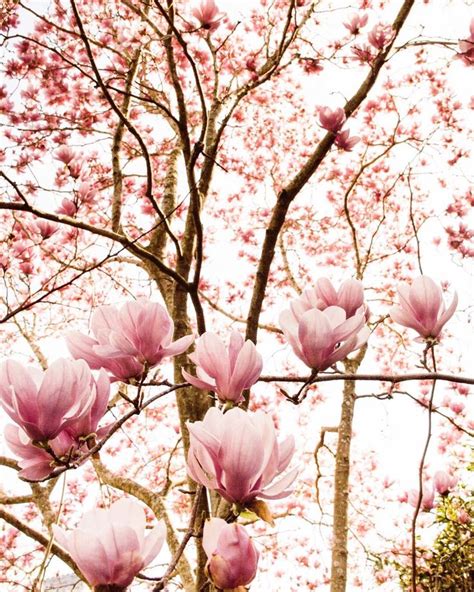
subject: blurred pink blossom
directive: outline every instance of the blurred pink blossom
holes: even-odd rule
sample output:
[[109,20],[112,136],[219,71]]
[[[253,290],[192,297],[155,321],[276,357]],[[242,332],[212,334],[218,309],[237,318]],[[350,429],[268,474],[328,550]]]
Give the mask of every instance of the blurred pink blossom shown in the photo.
[[393,28],[389,25],[379,23],[370,31],[367,38],[369,42],[374,48],[378,50],[382,50],[391,40],[393,38],[394,32]]
[[342,108],[337,108],[332,110],[328,107],[324,107],[319,110],[319,119],[321,127],[325,129],[334,133],[337,133],[344,123],[346,119],[345,113]]
[[[422,497],[420,509],[423,511],[429,511],[434,508],[434,503],[435,491],[433,487],[426,484],[424,484]],[[411,489],[407,494],[407,502],[411,505],[416,508],[418,504],[419,496],[419,491],[415,489]]]
[[343,130],[337,133],[335,140],[335,145],[345,151],[352,151],[352,149],[360,140],[359,136],[354,136],[350,137],[350,130],[346,129],[348,130]]
[[198,21],[203,29],[207,29],[211,32],[215,31],[219,26],[222,19],[225,15],[218,8],[214,0],[200,0],[197,6],[193,8],[192,13],[193,17]]
[[440,494],[444,496],[451,492],[455,488],[457,484],[458,479],[454,476],[450,474],[445,471],[437,471],[433,477],[433,482],[435,490]]
[[459,41],[459,52],[456,57],[462,60],[465,65],[470,66],[474,66],[474,17],[470,23],[470,35],[467,39]]
[[348,29],[352,35],[357,35],[363,27],[367,24],[368,20],[368,15],[365,13],[360,14],[356,13],[351,16],[351,17],[347,22],[343,23],[344,27]]

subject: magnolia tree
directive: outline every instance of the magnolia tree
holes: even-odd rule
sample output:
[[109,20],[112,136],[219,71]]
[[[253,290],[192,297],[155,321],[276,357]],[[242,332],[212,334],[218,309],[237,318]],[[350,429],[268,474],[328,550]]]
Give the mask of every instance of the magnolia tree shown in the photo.
[[472,516],[466,452],[474,426],[468,415],[467,329],[469,318],[467,262],[474,252],[467,216],[474,200],[469,185],[468,81],[474,62],[474,24],[463,1],[358,0],[350,6],[338,0],[249,0],[242,2],[147,0],[6,0],[0,9],[2,63],[0,177],[3,362],[0,367],[0,405],[2,409],[0,588],[6,590],[78,589],[79,582],[97,592],[135,590],[233,591],[256,590],[472,590],[474,567],[468,550]]

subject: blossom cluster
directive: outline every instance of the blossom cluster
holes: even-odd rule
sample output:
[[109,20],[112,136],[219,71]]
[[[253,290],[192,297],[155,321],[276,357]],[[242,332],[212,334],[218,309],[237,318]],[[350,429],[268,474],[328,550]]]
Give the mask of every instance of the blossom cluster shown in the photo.
[[[65,337],[73,359],[59,359],[43,372],[9,359],[0,366],[0,405],[15,424],[6,426],[5,439],[20,460],[21,476],[30,480],[46,479],[58,466],[72,467],[99,439],[107,434],[110,426],[99,426],[107,411],[111,382],[120,381],[141,388],[150,371],[167,358],[182,354],[192,345],[194,338],[191,334],[173,342],[174,324],[166,309],[157,303],[142,299],[119,307],[101,306],[91,317],[92,337],[71,331]],[[299,469],[289,469],[296,444],[292,435],[279,442],[271,416],[261,411],[252,412],[243,409],[244,393],[259,380],[264,364],[255,344],[232,331],[227,346],[215,333],[207,332],[199,337],[189,358],[196,368],[196,376],[183,369],[184,379],[196,388],[215,393],[217,406],[211,407],[201,421],[188,422],[189,446],[187,461],[188,474],[196,483],[218,494],[231,505],[236,517],[246,508],[272,524],[272,516],[265,502],[289,496]],[[157,555],[165,539],[165,527],[161,521],[145,538],[145,515],[138,503],[123,499],[112,505],[109,510],[100,509],[87,513],[72,533],[55,526],[55,538],[71,555],[91,586],[113,586],[118,590],[125,590],[140,570]],[[296,356],[312,370],[312,377],[334,366],[367,342],[370,334],[367,324],[370,317],[361,282],[353,279],[343,282],[337,291],[328,279],[320,278],[313,288],[306,289],[280,316],[282,331]],[[252,581],[256,572],[259,553],[244,527],[215,517],[205,524],[202,544],[208,557],[207,572],[214,585],[221,589],[236,590]],[[429,277],[421,276],[408,285],[399,285],[399,303],[389,311],[393,321],[412,329],[431,347],[438,339],[444,326],[454,313],[457,305],[456,294],[448,308],[444,303],[441,289]],[[335,133],[342,124],[343,118],[322,112],[321,123]],[[449,476],[440,473],[435,476],[435,487],[442,495],[454,485]],[[426,510],[432,503],[433,489],[425,489],[420,504]],[[418,492],[409,492],[406,499],[412,503],[418,500]]]

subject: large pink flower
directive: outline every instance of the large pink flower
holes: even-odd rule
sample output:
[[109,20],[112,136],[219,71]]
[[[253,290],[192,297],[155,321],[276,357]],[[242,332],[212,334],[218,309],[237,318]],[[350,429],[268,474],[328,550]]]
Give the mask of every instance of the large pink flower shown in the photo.
[[323,311],[313,308],[300,315],[299,310],[296,316],[293,311],[287,310],[280,315],[280,324],[284,333],[295,353],[305,364],[316,372],[323,371],[337,362],[342,360],[350,353],[365,344],[369,335],[369,330],[365,326],[365,315],[361,312],[346,319],[345,309],[335,306],[330,306]]
[[270,416],[261,411],[253,413],[235,407],[225,414],[217,408],[210,408],[202,421],[187,424],[190,434],[190,447],[188,455],[188,472],[195,481],[217,492],[228,501],[245,505],[258,498],[269,499],[279,499],[292,493],[290,487],[296,476],[297,470],[290,471],[287,475],[272,483],[289,465],[294,449],[294,440],[292,436],[278,444],[273,423]]
[[398,289],[400,303],[391,308],[390,313],[392,320],[401,325],[416,330],[421,337],[428,339],[437,339],[443,327],[453,315],[457,307],[458,299],[456,292],[448,309],[445,305],[440,287],[430,278],[426,276],[421,276],[414,280],[411,286],[405,283],[399,284]]
[[[27,368],[13,360],[7,360],[0,368],[0,404],[15,423],[21,427],[32,440],[41,441],[52,440],[67,428],[88,421],[86,417],[90,414],[97,416],[102,406],[103,395],[108,394],[107,385],[100,383],[100,398],[101,402],[97,403],[97,395],[96,385],[88,365],[83,361],[60,359],[55,362],[43,373],[35,369]],[[90,411],[96,402],[99,409]]]
[[207,570],[214,585],[220,589],[235,589],[249,584],[255,577],[257,569],[259,554],[254,544],[243,526],[234,523],[230,524],[219,518],[212,518],[204,524],[203,535],[203,547],[208,557]]
[[105,585],[113,585],[124,588],[130,585],[137,574],[154,559],[162,547],[166,534],[166,528],[162,520],[145,536],[146,521],[144,511],[138,502],[128,499],[122,499],[112,504],[108,510],[102,509],[93,510],[85,514],[75,530],[68,532],[57,526],[53,525],[54,535],[58,543],[68,551],[91,586]]
[[189,383],[200,389],[214,391],[222,402],[231,401],[238,403],[243,400],[242,392],[252,386],[259,378],[262,368],[262,359],[255,346],[250,340],[245,342],[238,332],[232,331],[227,349],[217,335],[209,332],[204,333],[196,342],[196,351],[188,357],[196,364],[196,377],[183,370],[182,374]]
[[163,358],[177,355],[184,352],[191,344],[194,339],[192,335],[185,336],[172,343],[174,324],[166,310],[160,304],[143,300],[126,302],[121,308],[110,306],[99,307],[91,317],[91,328],[95,339],[74,331],[65,336],[68,347],[73,357],[86,360],[90,367],[94,369],[105,368],[118,380],[140,379],[145,371],[157,365]]

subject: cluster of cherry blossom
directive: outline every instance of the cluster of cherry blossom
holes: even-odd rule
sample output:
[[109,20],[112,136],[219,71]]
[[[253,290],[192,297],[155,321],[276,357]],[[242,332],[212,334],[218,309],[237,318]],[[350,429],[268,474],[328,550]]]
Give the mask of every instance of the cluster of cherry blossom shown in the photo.
[[[4,434],[12,451],[20,458],[21,476],[31,480],[47,478],[56,466],[69,466],[107,433],[110,426],[98,426],[107,409],[111,381],[121,381],[140,387],[150,371],[165,359],[184,353],[194,341],[192,334],[173,342],[174,323],[163,306],[140,299],[120,307],[102,306],[95,311],[90,322],[94,338],[73,331],[65,336],[73,360],[59,359],[43,372],[25,367],[13,360],[7,360],[0,368],[0,404],[16,425],[8,425]],[[207,332],[198,338],[194,353],[189,356],[196,368],[196,377],[183,370],[185,380],[199,389],[215,392],[220,406],[209,409],[202,421],[188,422],[190,441],[187,463],[189,476],[197,483],[217,493],[231,505],[237,517],[244,508],[271,522],[271,514],[263,501],[283,498],[291,493],[298,469],[287,471],[296,447],[292,436],[279,443],[271,416],[262,411],[250,412],[238,406],[244,401],[243,393],[258,381],[262,370],[262,359],[254,344],[233,331],[227,347],[216,334]],[[312,376],[330,368],[366,343],[370,333],[366,325],[369,315],[360,280],[346,280],[337,291],[329,280],[323,278],[290,304],[280,317],[282,331],[297,357],[312,370]],[[135,502],[121,499],[108,510],[95,510],[85,515],[74,532],[67,534],[58,527],[55,531],[57,540],[71,555],[91,585],[113,585],[125,590],[138,572],[152,560],[161,548],[165,535],[162,522],[144,537],[144,512]],[[233,589],[247,585],[256,575],[258,551],[243,527],[213,517],[205,526],[203,544],[208,557],[208,574],[218,588]],[[457,295],[446,309],[440,287],[427,277],[421,276],[410,285],[399,285],[399,304],[392,307],[390,314],[395,322],[413,329],[431,346],[438,341],[443,327],[455,312]],[[449,476],[439,475],[434,477],[436,490],[443,494],[453,486]],[[422,502],[424,510],[433,503],[434,491],[426,489]],[[100,371],[95,379],[90,369]],[[417,497],[409,493],[408,501]]]

